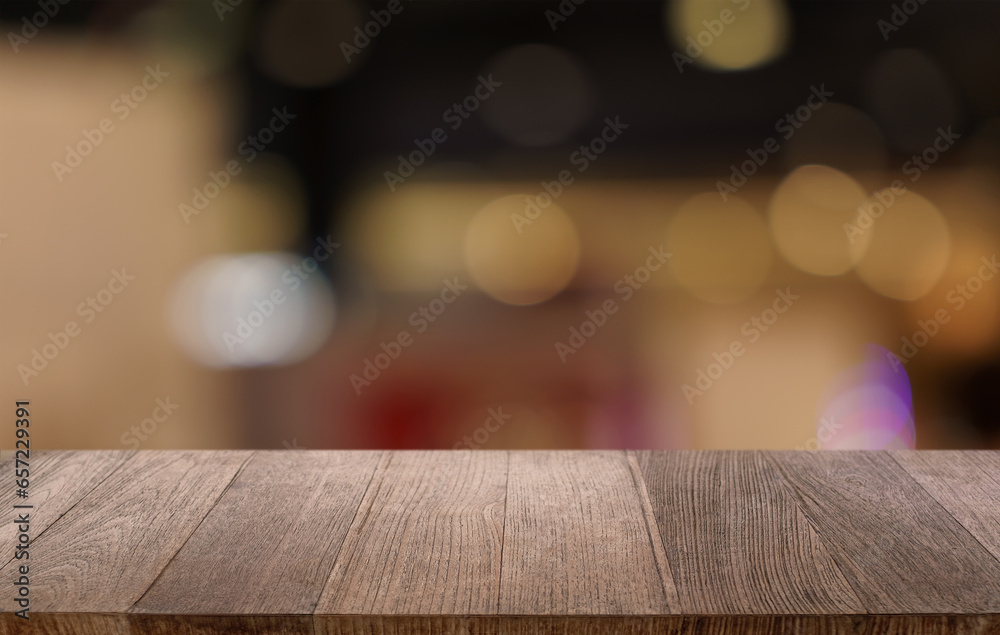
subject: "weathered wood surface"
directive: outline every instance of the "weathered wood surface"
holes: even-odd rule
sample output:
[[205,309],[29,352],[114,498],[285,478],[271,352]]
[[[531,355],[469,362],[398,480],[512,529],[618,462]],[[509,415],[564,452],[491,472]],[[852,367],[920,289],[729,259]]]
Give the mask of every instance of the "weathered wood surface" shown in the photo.
[[503,542],[503,516],[507,471],[506,452],[387,452],[359,509],[315,611],[319,614],[398,615],[495,615],[500,584],[501,549]]
[[30,620],[14,617],[15,544],[15,496],[10,486],[1,494],[0,559],[0,634],[212,634],[471,634],[852,633],[1000,633],[1000,452],[535,452],[523,451],[361,452],[319,451],[193,452],[37,452],[31,466]]
[[259,452],[246,466],[197,529],[132,611],[141,613],[230,614],[312,614],[358,506],[374,474],[381,452],[326,452],[310,451],[301,453]]
[[666,587],[673,596],[673,584],[669,570],[660,571],[639,496],[625,452],[512,452],[509,472],[503,568],[499,608],[500,614],[567,615],[595,614],[638,615],[677,612],[676,601],[668,600]]

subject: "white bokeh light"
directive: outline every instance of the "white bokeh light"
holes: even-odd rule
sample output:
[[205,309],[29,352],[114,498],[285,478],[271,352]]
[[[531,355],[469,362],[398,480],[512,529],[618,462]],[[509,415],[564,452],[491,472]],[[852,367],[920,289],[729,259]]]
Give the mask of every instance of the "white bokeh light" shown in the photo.
[[293,363],[311,355],[324,343],[332,329],[335,315],[334,296],[327,280],[320,272],[315,260],[285,252],[217,256],[201,262],[187,272],[177,286],[168,309],[170,324],[177,342],[188,355],[200,363],[212,367],[244,367]]

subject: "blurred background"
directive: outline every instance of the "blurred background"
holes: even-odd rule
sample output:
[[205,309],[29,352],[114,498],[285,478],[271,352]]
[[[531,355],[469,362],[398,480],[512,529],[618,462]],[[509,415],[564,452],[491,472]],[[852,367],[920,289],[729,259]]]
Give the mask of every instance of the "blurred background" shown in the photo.
[[1000,448],[1000,2],[787,2],[780,0],[562,1],[312,0],[117,1],[7,0],[0,4],[0,347],[2,404],[29,399],[37,448]]

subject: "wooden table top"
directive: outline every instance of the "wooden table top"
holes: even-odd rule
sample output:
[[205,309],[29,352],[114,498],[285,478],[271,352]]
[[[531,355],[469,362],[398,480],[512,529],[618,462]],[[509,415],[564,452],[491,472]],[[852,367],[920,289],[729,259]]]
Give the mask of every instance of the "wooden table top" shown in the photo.
[[[4,460],[0,544],[0,633],[159,634],[262,633],[422,633],[625,633],[1000,633],[1000,451],[871,452],[649,451],[62,451],[31,454],[30,498],[17,498],[10,479],[14,459]],[[18,532],[13,505],[28,503],[30,510],[30,620],[13,616]]]

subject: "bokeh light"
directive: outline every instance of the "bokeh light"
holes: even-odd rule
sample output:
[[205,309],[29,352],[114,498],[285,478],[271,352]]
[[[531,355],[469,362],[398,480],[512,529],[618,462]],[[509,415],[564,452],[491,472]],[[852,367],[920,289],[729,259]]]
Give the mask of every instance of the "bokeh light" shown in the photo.
[[446,188],[435,184],[408,183],[406,187],[390,194],[384,187],[376,187],[359,196],[352,206],[352,217],[345,232],[345,250],[356,258],[380,288],[406,291],[438,289],[442,279],[453,275],[464,267],[463,242],[468,223],[474,212],[491,198],[475,187],[453,186]]
[[288,253],[215,256],[188,270],[176,287],[169,309],[169,321],[178,344],[193,360],[210,367],[242,367],[292,363],[304,359],[316,351],[327,339],[334,322],[334,299],[332,291],[313,259]]
[[779,56],[786,50],[790,34],[790,20],[784,0],[745,0],[738,2],[727,0],[668,0],[666,13],[667,27],[675,49],[690,58],[694,64],[714,70],[743,70],[766,64]]
[[786,260],[803,271],[819,275],[839,275],[848,271],[858,262],[870,239],[868,232],[849,237],[843,226],[855,221],[858,207],[865,201],[866,196],[860,185],[849,176],[835,169],[821,165],[807,165],[797,169],[787,176],[776,190],[770,202],[769,217],[771,231],[779,251]]
[[908,191],[897,195],[888,189],[879,192],[877,197],[865,203],[866,207],[878,203],[878,195],[885,200],[894,197],[881,216],[875,219],[865,233],[871,235],[868,247],[857,267],[858,276],[874,291],[889,298],[908,301],[916,300],[930,291],[943,273],[950,257],[951,241],[947,222],[935,205],[921,195]]
[[592,113],[594,104],[594,92],[586,72],[580,62],[566,51],[550,45],[528,44],[507,49],[488,63],[482,75],[493,74],[495,80],[501,82],[502,88],[481,104],[482,116],[489,127],[513,144],[524,146],[548,146],[564,141],[578,129]]
[[[472,219],[465,234],[464,252],[467,269],[482,290],[499,301],[515,305],[527,305],[540,303],[554,296],[570,282],[576,270],[580,256],[580,247],[576,229],[572,220],[562,208],[551,202],[537,213],[526,211],[527,201],[538,202],[537,197],[519,194],[505,196],[493,201],[481,209]],[[527,220],[529,224],[523,224],[518,218]]]
[[[787,0],[701,0],[504,2],[313,0],[232,0],[112,2],[0,1],[0,24],[8,25],[0,114],[1,256],[22,265],[0,271],[0,284],[12,301],[0,337],[12,374],[0,393],[54,407],[38,447],[115,447],[126,428],[148,414],[149,400],[169,394],[184,410],[142,447],[287,447],[283,442],[311,448],[449,447],[483,425],[487,408],[511,407],[512,420],[482,448],[801,448],[832,431],[813,426],[825,408],[882,410],[881,421],[918,419],[923,447],[1000,447],[994,396],[1000,349],[1000,69],[999,3],[798,3]],[[857,364],[868,341],[905,356],[917,413],[898,406],[884,382],[856,381],[850,396],[820,400],[832,380]],[[598,140],[609,119],[626,134]],[[280,133],[275,110],[295,121]],[[62,350],[73,320],[82,331]],[[109,289],[110,277],[129,283],[121,293]],[[463,299],[446,303],[456,279]],[[18,297],[30,299],[30,311],[16,311]],[[309,263],[330,242],[328,260]]]
[[849,450],[895,450],[915,448],[915,431],[911,390],[908,376],[901,363],[891,360],[889,351],[876,345],[869,345],[866,354],[866,361],[845,371],[833,381],[821,402],[820,416],[817,425],[817,437],[820,449]]
[[740,199],[732,196],[725,202],[715,193],[703,193],[690,198],[680,206],[671,219],[667,232],[667,251],[674,255],[669,261],[672,274],[683,287],[697,297],[710,302],[724,304],[739,302],[754,293],[764,281],[773,260],[773,254],[766,223],[752,206]]

